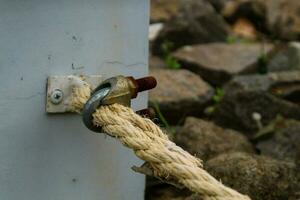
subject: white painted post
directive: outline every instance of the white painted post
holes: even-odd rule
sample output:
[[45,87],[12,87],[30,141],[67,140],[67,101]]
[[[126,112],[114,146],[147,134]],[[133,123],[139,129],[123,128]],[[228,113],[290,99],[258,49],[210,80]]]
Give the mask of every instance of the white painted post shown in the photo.
[[[47,1],[29,0],[0,0],[0,131],[0,200],[136,200],[143,200],[144,177],[133,172],[130,167],[141,163],[130,150],[126,149],[116,141],[101,134],[90,132],[83,124],[80,117],[74,114],[48,115],[45,111],[46,80],[49,75],[98,74],[108,77],[116,75],[131,75],[137,78],[147,75],[147,67],[148,47],[147,43],[148,27],[149,1],[133,0],[55,0]],[[132,103],[135,109],[145,108],[147,103],[147,93],[142,94]]]

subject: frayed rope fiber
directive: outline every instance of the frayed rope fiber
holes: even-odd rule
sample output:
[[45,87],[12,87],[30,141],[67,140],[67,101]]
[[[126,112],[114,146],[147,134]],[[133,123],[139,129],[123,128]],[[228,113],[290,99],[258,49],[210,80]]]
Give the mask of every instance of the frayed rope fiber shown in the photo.
[[[131,108],[123,106],[119,104],[100,106],[93,115],[93,121],[95,125],[100,126],[105,133],[120,140],[123,145],[133,150],[137,157],[147,162],[153,171],[155,176],[163,178],[170,177],[177,182],[183,185],[192,191],[199,194],[202,200],[251,200],[248,196],[243,195],[219,182],[206,171],[203,168],[201,160],[193,156],[168,139],[167,135],[154,123],[150,119],[144,118],[136,114]],[[73,88],[72,107],[73,111],[80,112],[84,104],[90,96],[91,90],[89,86],[78,88]]]

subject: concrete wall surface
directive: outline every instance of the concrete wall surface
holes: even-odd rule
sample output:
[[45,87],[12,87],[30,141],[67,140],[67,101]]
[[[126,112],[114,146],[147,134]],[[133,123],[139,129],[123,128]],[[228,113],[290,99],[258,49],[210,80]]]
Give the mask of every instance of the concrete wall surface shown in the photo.
[[[49,75],[98,74],[108,77],[115,75],[131,75],[138,78],[147,74],[148,46],[147,42],[149,1],[133,0],[25,0],[0,0],[0,175],[0,200],[138,200],[143,199],[144,177],[133,172],[130,167],[141,163],[132,152],[124,147],[117,141],[104,135],[91,132],[84,126],[79,115],[74,114],[46,115],[45,110],[46,79]],[[147,93],[142,93],[133,103],[134,109],[141,109],[146,107],[147,101]]]

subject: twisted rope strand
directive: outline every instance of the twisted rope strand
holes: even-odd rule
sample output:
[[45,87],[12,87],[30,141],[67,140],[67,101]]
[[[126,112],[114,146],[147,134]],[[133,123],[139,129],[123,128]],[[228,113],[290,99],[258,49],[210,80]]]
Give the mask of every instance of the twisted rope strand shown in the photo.
[[[137,115],[132,109],[118,104],[100,106],[93,115],[94,124],[101,127],[105,133],[120,140],[122,144],[129,148],[133,149],[134,153],[141,159],[149,163],[154,172],[155,176],[165,178],[170,176],[194,192],[198,193],[203,200],[251,200],[248,196],[243,195],[219,182],[207,172],[203,168],[201,160],[193,156],[169,140],[166,134],[155,124],[150,120]],[[83,105],[89,98],[90,90],[87,86],[82,88],[74,88],[73,92],[74,96],[72,104],[75,111],[79,112]]]

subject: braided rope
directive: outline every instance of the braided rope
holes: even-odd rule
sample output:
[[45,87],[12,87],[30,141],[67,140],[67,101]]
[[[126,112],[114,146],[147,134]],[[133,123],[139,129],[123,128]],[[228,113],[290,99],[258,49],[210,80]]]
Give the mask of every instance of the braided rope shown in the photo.
[[[201,160],[191,155],[178,146],[174,143],[170,141],[160,128],[149,119],[143,118],[135,113],[132,109],[118,104],[100,106],[93,115],[94,119],[94,124],[101,127],[105,133],[120,140],[123,145],[134,150],[135,154],[141,159],[149,163],[155,175],[162,178],[171,177],[194,192],[198,193],[203,200],[251,200],[248,196],[243,195],[219,182],[207,172],[203,168]],[[73,92],[74,96],[72,103],[74,111],[80,112],[83,105],[88,99],[90,94],[90,88],[86,87],[74,88]]]

